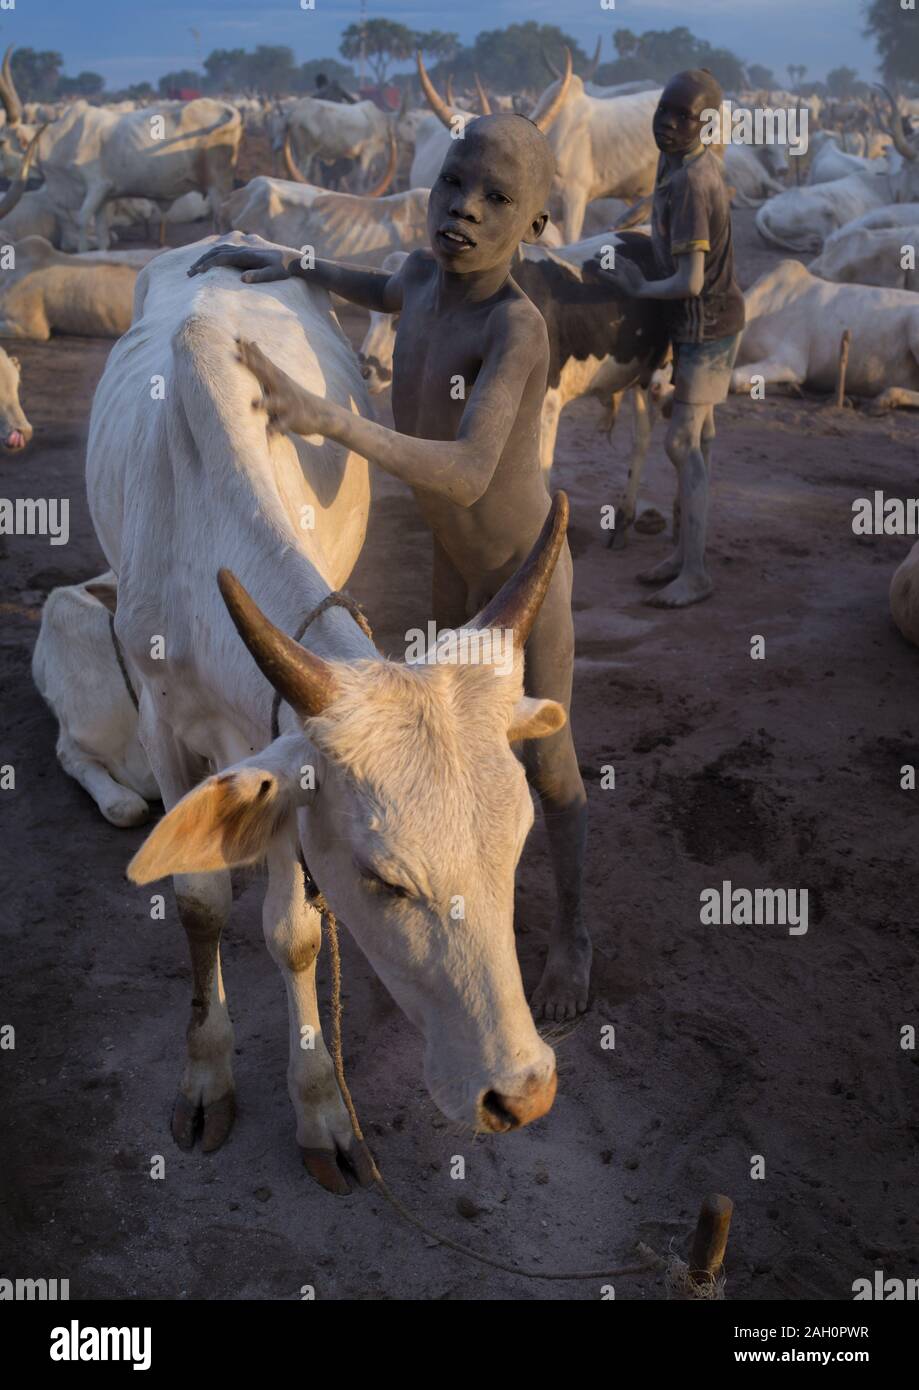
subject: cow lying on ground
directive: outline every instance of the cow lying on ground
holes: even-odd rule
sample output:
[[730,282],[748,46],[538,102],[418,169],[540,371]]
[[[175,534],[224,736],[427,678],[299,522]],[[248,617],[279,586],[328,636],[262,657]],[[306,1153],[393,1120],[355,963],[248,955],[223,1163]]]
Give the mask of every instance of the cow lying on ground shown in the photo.
[[[191,1146],[201,1117],[206,1150],[223,1143],[234,1119],[233,1032],[222,985],[218,943],[231,903],[229,870],[235,863],[268,862],[263,933],[286,982],[290,1016],[289,1088],[306,1167],[330,1191],[348,1191],[348,1175],[369,1181],[369,1162],[355,1140],[320,1031],[315,978],[321,920],[306,891],[302,862],[403,1010],[425,1035],[424,1074],[431,1096],[449,1119],[500,1132],[536,1119],[552,1105],[556,1082],[554,1053],[538,1036],[523,991],[513,934],[514,871],[534,814],[525,774],[510,745],[558,731],[562,708],[522,694],[523,646],[547,590],[564,535],[567,505],[559,498],[532,553],[465,633],[506,632],[512,659],[506,675],[491,661],[387,661],[343,606],[331,606],[302,629],[312,610],[345,582],[363,544],[369,504],[368,464],[331,440],[307,440],[267,431],[265,414],[252,409],[254,381],[236,358],[240,335],[271,352],[301,384],[356,412],[369,409],[357,364],[321,290],[293,280],[248,284],[222,268],[190,281],[186,272],[210,242],[163,253],[140,274],[134,324],[112,351],[93,403],[86,470],[90,508],[101,547],[120,578],[116,628],[139,698],[139,735],[168,811],[128,869],[136,883],[173,875],[194,974],[187,1054],[171,1127],[179,1145]],[[153,374],[165,375],[167,407],[148,390]],[[262,239],[235,234],[231,241],[263,247]]]
[[754,378],[761,378],[765,386],[784,383],[828,391],[835,389],[841,336],[845,328],[851,331],[846,390],[854,396],[877,398],[877,406],[919,405],[919,301],[912,292],[858,285],[836,284],[817,278],[797,261],[785,260],[757,280],[745,294],[746,324],[732,378],[732,391],[749,391]]
[[121,827],[141,825],[149,818],[149,801],[158,799],[159,791],[137,737],[137,712],[124,674],[119,666],[110,620],[116,609],[116,580],[111,571],[82,584],[52,589],[46,600],[31,664],[34,682],[57,719],[59,730],[56,749],[61,767],[85,788],[109,823]]
[[[886,287],[916,292],[919,288],[919,269],[911,265],[919,242],[919,219],[914,226],[897,226],[874,230],[852,224],[845,226],[828,238],[820,256],[811,261],[808,268],[812,274],[833,282]],[[912,248],[912,255],[903,255],[908,248]]]
[[857,172],[816,186],[791,189],[769,200],[758,212],[755,220],[758,231],[769,244],[796,251],[818,253],[829,235],[840,227],[874,208],[914,200],[919,196],[919,137],[906,131],[896,104],[892,102],[891,148],[883,160],[870,160]]
[[906,557],[895,572],[891,582],[889,597],[891,612],[895,623],[904,637],[919,647],[919,542],[916,542]]
[[150,250],[115,252],[94,252],[76,255],[59,252],[41,237],[27,237],[15,245],[15,266],[0,275],[0,336],[45,341],[55,334],[118,338],[130,325],[137,272],[158,252]]

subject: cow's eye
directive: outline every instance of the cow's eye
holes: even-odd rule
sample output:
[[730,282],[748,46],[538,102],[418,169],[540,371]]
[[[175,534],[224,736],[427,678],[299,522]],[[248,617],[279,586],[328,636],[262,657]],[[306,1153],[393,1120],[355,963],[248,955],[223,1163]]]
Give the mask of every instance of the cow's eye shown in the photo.
[[364,870],[362,875],[369,888],[373,891],[384,893],[397,898],[409,898],[413,895],[406,887],[386,880],[371,870]]

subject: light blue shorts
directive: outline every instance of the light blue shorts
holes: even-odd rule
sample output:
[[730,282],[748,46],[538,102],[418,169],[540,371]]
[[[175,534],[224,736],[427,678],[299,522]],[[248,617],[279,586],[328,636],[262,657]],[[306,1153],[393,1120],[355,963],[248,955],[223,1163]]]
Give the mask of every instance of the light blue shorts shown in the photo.
[[723,403],[729,392],[732,372],[740,344],[742,333],[702,343],[673,343],[675,402],[696,405],[713,405]]

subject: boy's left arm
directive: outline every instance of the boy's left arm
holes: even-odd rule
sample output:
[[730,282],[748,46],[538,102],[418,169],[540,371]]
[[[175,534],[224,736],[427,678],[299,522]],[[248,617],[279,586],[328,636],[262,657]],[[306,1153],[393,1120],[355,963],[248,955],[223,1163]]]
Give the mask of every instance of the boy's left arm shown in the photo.
[[607,278],[619,288],[637,298],[664,300],[697,298],[704,288],[705,253],[710,250],[710,221],[707,201],[690,179],[684,175],[675,189],[671,205],[670,228],[670,252],[677,268],[673,275],[661,280],[647,280],[633,262],[619,260],[614,271],[604,271],[591,264],[600,276]]
[[481,367],[465,408],[455,441],[427,440],[400,433],[364,418],[299,386],[253,343],[239,341],[239,359],[252,371],[262,386],[264,405],[273,428],[306,436],[317,434],[336,440],[409,485],[429,490],[462,506],[471,506],[486,492],[514,424],[527,381],[539,359],[540,337],[534,332],[531,314],[512,303],[496,309],[489,321]]

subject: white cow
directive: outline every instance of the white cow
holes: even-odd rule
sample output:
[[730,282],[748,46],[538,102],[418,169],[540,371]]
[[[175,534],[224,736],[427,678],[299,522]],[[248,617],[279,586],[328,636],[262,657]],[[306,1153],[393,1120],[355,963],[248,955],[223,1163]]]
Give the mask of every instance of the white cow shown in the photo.
[[854,396],[876,397],[878,406],[919,405],[919,301],[912,292],[858,285],[834,284],[814,276],[796,260],[784,260],[758,280],[745,295],[746,323],[732,380],[732,391],[749,392],[755,377],[767,384],[788,383],[826,391],[835,389],[841,337],[846,328],[851,332],[846,389]]
[[[89,227],[95,223],[98,246],[105,250],[110,244],[105,204],[124,197],[149,198],[165,211],[177,199],[192,189],[207,195],[215,218],[220,202],[230,191],[243,126],[238,111],[232,105],[204,98],[184,103],[167,103],[123,114],[77,102],[42,132],[38,147],[48,198],[63,208],[78,209],[81,252],[89,249]],[[19,101],[6,63],[0,82],[0,97],[7,110],[8,128],[24,145],[34,132],[20,123]]]
[[[567,506],[558,498],[526,568],[507,582],[481,616],[483,625],[515,633],[513,671],[468,661],[403,664],[385,659],[344,608],[331,606],[293,641],[310,610],[346,581],[364,539],[369,500],[368,465],[333,441],[274,434],[252,404],[254,380],[236,359],[236,338],[253,339],[305,386],[357,412],[369,407],[354,357],[320,289],[291,281],[247,285],[225,268],[189,281],[186,269],[212,241],[164,253],[141,273],[132,328],[113,349],[92,405],[87,468],[88,496],[97,535],[118,581],[117,633],[140,698],[139,735],[168,811],[128,870],[142,884],[172,873],[192,955],[194,982],[187,1060],[173,1117],[173,1136],[188,1147],[203,1109],[205,1149],[220,1145],[233,1122],[233,1034],[220,976],[219,935],[230,907],[230,866],[264,860],[269,872],[262,920],[269,949],[285,977],[290,1013],[290,1091],[306,1166],[333,1191],[347,1190],[346,1169],[368,1179],[321,1035],[314,982],[321,921],[306,895],[300,857],[393,996],[425,1037],[424,1071],[430,1094],[448,1118],[487,1129],[504,1131],[546,1113],[556,1090],[554,1053],[537,1035],[523,992],[513,935],[514,868],[533,819],[531,796],[511,742],[556,731],[563,717],[560,705],[522,697],[522,642],[534,621],[562,542]],[[150,378],[165,375],[165,402],[151,399]],[[272,740],[272,684],[279,695],[278,735]]]
[[890,133],[893,143],[884,160],[870,160],[860,171],[828,183],[791,189],[770,200],[756,213],[756,225],[763,238],[772,245],[801,252],[819,252],[828,236],[846,223],[884,205],[919,199],[919,136],[907,137],[898,108],[892,103],[892,125]]
[[915,268],[916,250],[919,245],[919,218],[915,225],[876,229],[868,229],[855,223],[846,225],[827,239],[821,255],[810,262],[809,269],[811,273],[829,281],[919,291],[919,269]]
[[137,712],[127,674],[120,667],[111,624],[117,601],[116,578],[111,571],[82,584],[52,589],[46,600],[32,662],[33,680],[58,721],[57,757],[63,769],[90,793],[104,817],[115,826],[126,827],[143,824],[149,817],[149,803],[160,795],[137,735]]
[[907,556],[894,573],[890,586],[889,599],[892,616],[902,635],[915,645],[919,647],[919,542],[916,542]]
[[284,149],[290,152],[295,166],[307,167],[315,157],[329,163],[339,159],[352,159],[357,163],[361,179],[367,182],[374,161],[387,157],[394,141],[393,122],[373,101],[365,100],[350,105],[307,96],[296,102],[286,114]]
[[776,147],[757,147],[731,143],[724,148],[724,174],[727,183],[735,190],[732,201],[736,206],[758,206],[770,197],[785,192],[785,186],[769,172],[762,151]]
[[[827,183],[859,173],[878,174],[887,173],[886,160],[870,159],[842,150],[833,140],[826,140],[813,152],[808,173],[807,183],[811,186]],[[816,139],[817,131],[812,141]]]
[[41,237],[28,237],[15,244],[16,264],[0,275],[0,336],[45,341],[55,334],[117,338],[127,330],[131,320],[134,290],[138,272],[157,252],[149,249],[97,252],[75,255],[59,252]]
[[[560,110],[547,136],[556,159],[557,173],[555,190],[562,207],[561,230],[565,244],[571,244],[581,237],[586,204],[601,197],[642,198],[653,191],[659,154],[652,134],[652,119],[660,97],[660,88],[625,96],[597,100],[585,94],[581,79],[572,75],[560,105]],[[532,116],[537,122],[558,100],[563,83],[553,83],[542,96]]]
[[384,197],[362,196],[332,191],[313,185],[259,176],[233,192],[220,208],[219,226],[249,232],[290,247],[313,246],[316,256],[358,264],[377,265],[394,249],[411,250],[426,243],[428,188],[418,188]]

